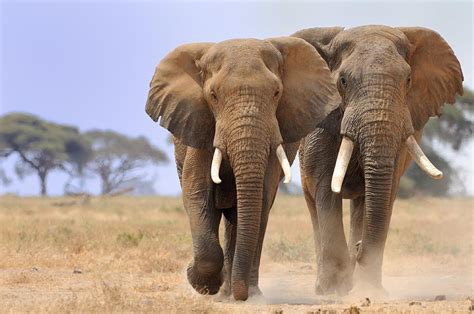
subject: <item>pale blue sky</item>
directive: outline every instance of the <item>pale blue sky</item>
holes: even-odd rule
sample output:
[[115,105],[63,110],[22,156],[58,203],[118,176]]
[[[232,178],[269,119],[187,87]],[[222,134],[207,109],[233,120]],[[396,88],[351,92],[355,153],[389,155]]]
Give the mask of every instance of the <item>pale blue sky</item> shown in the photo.
[[[404,3],[386,2],[259,2],[187,2],[171,3],[144,1],[0,1],[0,26],[1,30],[0,55],[0,114],[15,111],[31,112],[49,120],[76,125],[82,130],[93,128],[108,128],[131,135],[145,135],[172,157],[172,147],[166,144],[167,131],[152,122],[143,110],[149,82],[155,66],[166,53],[182,43],[202,41],[219,41],[231,38],[253,37],[264,38],[290,34],[302,28],[339,25],[349,27],[366,24],[383,24],[395,26],[424,26],[436,30],[450,43],[461,62],[465,76],[465,83],[472,88],[473,27],[472,23],[473,7],[471,2],[408,2]],[[156,188],[161,194],[175,194],[179,192],[179,186],[173,162],[166,166],[150,169],[151,173],[158,173]],[[24,194],[37,194],[39,187],[35,176],[23,182],[16,181],[5,190]],[[52,194],[61,194],[65,177],[57,173],[50,177],[49,187]],[[473,159],[473,144],[454,159],[458,165]],[[465,171],[470,174],[474,172],[471,164]],[[97,186],[96,182],[90,182],[93,191]],[[297,174],[293,180],[299,181]]]

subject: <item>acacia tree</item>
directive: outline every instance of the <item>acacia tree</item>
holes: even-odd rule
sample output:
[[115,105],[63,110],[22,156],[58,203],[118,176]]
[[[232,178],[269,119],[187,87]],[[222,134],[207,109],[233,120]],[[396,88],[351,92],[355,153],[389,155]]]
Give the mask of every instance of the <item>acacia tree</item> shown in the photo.
[[88,163],[87,168],[91,173],[97,175],[101,181],[101,194],[107,194],[113,192],[130,184],[137,180],[138,176],[137,170],[150,165],[156,165],[168,161],[166,154],[158,148],[154,146],[144,137],[131,138],[113,131],[93,130],[85,133],[86,138],[92,143],[92,157]]
[[438,119],[434,119],[430,120],[424,132],[426,144],[432,144],[432,141],[439,141],[450,146],[455,150],[459,150],[462,144],[471,139],[474,128],[474,121],[473,117],[474,111],[474,92],[465,86],[463,96],[457,96],[455,106],[448,105],[444,106],[442,116]]
[[12,155],[16,155],[19,157],[15,165],[15,172],[20,179],[29,174],[36,173],[39,179],[41,188],[41,195],[47,195],[47,180],[48,176],[52,170],[60,170],[69,172],[76,171],[80,172],[87,161],[90,153],[89,145],[80,134],[77,128],[58,124],[46,121],[34,115],[22,113],[12,113],[0,117],[0,157],[7,158]]

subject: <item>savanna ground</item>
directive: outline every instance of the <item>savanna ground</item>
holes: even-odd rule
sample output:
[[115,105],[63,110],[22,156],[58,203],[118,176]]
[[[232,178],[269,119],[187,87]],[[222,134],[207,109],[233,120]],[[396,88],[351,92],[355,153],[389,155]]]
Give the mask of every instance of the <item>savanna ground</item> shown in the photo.
[[191,241],[186,214],[179,198],[158,197],[70,198],[23,198],[5,196],[0,198],[0,308],[2,312],[114,312],[118,311],[155,312],[256,312],[272,313],[291,312],[315,313],[319,311],[356,313],[361,312],[469,312],[473,295],[473,236],[473,199],[420,199],[400,200],[396,202],[386,248],[384,270],[384,284],[390,295],[385,300],[371,300],[370,305],[360,299],[342,299],[335,296],[317,297],[313,294],[315,275],[315,260],[310,219],[302,197],[278,197],[271,214],[263,252],[261,272],[261,288],[266,296],[249,300],[245,303],[219,299],[214,296],[200,296],[186,282],[185,269],[192,256]]

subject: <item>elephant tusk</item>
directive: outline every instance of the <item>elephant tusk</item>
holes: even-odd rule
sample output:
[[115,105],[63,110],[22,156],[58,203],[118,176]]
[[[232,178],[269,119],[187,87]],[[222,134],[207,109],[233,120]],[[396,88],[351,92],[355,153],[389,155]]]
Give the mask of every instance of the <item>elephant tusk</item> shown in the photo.
[[443,177],[443,173],[434,166],[426,156],[417,142],[413,135],[410,135],[406,141],[406,145],[410,154],[414,160],[422,170],[434,179],[440,179]]
[[285,176],[284,183],[286,184],[290,182],[291,180],[291,167],[282,145],[281,144],[277,147],[276,151],[277,157],[280,163],[283,170]]
[[219,184],[222,182],[219,176],[220,164],[221,166],[222,158],[222,152],[217,148],[215,148],[211,166],[211,176],[212,180],[215,184]]
[[341,191],[342,185],[352,153],[354,147],[354,143],[348,138],[344,136],[341,143],[335,166],[331,183],[331,190],[335,193],[340,193]]

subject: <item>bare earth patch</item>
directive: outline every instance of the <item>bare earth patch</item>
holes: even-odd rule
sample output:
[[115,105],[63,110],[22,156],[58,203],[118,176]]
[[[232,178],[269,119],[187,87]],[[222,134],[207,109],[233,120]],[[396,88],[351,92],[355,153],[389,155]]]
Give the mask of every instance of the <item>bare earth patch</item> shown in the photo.
[[2,312],[110,312],[122,311],[145,312],[257,312],[270,313],[293,312],[301,313],[336,312],[356,313],[363,312],[398,312],[409,313],[428,312],[468,312],[474,307],[473,210],[473,199],[422,199],[400,200],[396,202],[386,249],[384,268],[384,284],[390,296],[380,300],[367,300],[360,298],[316,297],[313,292],[316,271],[310,218],[302,197],[278,197],[271,214],[263,252],[261,287],[264,297],[250,299],[246,302],[236,302],[214,296],[200,296],[187,283],[184,271],[191,258],[191,241],[187,218],[180,199],[163,197],[141,198],[129,197],[80,199],[68,198],[21,198],[8,196],[0,197],[0,305]]

